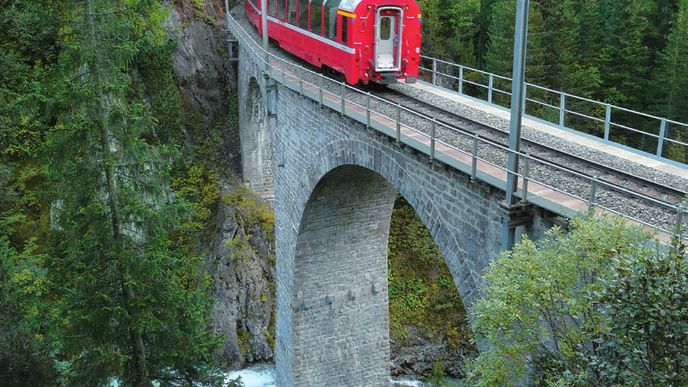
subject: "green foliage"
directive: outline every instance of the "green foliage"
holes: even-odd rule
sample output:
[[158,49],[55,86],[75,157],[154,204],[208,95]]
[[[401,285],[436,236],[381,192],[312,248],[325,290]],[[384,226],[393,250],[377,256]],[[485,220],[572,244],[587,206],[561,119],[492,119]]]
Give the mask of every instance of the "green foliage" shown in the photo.
[[[148,385],[152,379],[190,381],[212,379],[213,373],[211,354],[220,341],[208,329],[209,283],[202,257],[174,249],[171,236],[187,213],[188,206],[171,192],[169,183],[173,160],[180,158],[171,135],[163,135],[177,129],[174,117],[157,120],[150,109],[160,107],[175,96],[166,89],[145,89],[138,81],[145,83],[151,69],[170,68],[160,65],[161,55],[150,54],[169,50],[160,24],[167,12],[159,4],[138,0],[127,0],[122,8],[112,1],[89,0],[66,9],[65,24],[59,36],[66,46],[59,59],[60,72],[55,87],[58,113],[56,123],[46,136],[45,174],[51,187],[51,199],[55,212],[49,277],[59,298],[57,323],[64,336],[62,354],[68,360],[67,383],[102,384],[114,375],[127,384]],[[146,63],[143,54],[152,59]],[[213,196],[204,192],[200,197]],[[162,79],[171,80],[168,73]],[[107,11],[108,17],[98,15]]]
[[444,370],[444,366],[441,360],[436,360],[433,364],[430,376],[427,381],[430,386],[437,387],[441,387],[445,386],[444,380],[446,376]]
[[227,193],[223,198],[223,202],[236,210],[239,223],[244,229],[257,231],[260,230],[265,233],[266,238],[271,241],[274,240],[274,231],[275,217],[273,209],[266,203],[260,200],[255,194],[245,187],[238,187]]
[[471,336],[462,302],[441,254],[429,232],[412,208],[403,198],[399,198],[395,205],[390,228],[389,247],[389,270],[388,274],[391,336],[396,341],[402,343],[406,340],[409,326],[415,326],[417,332],[428,339],[446,342],[452,349],[461,346],[472,348],[470,342]]
[[478,33],[478,17],[480,6],[480,0],[457,1],[445,0],[425,0],[419,3],[423,13],[423,48],[425,55],[443,58],[453,58],[461,63],[468,65],[477,65],[477,59],[474,41]]
[[685,257],[685,245],[667,251],[645,249],[632,257],[624,256],[614,260],[614,271],[610,278],[603,283],[603,289],[594,296],[600,305],[603,316],[603,324],[599,329],[600,337],[594,342],[600,346],[600,361],[605,382],[609,384],[632,385],[659,385],[678,386],[688,384],[688,264]]
[[568,235],[554,227],[538,244],[526,239],[493,262],[485,272],[487,284],[483,297],[472,310],[476,331],[489,343],[469,369],[470,382],[479,385],[509,385],[516,381],[533,381],[539,385],[636,385],[644,383],[663,385],[680,385],[686,383],[685,365],[688,360],[686,341],[681,336],[688,328],[685,323],[688,305],[685,288],[687,270],[680,251],[652,250],[649,235],[639,228],[628,226],[618,219],[604,217],[600,219],[581,218],[572,220]]
[[45,255],[37,254],[33,243],[29,242],[28,247],[19,254],[4,236],[0,236],[0,299],[0,351],[0,379],[3,385],[17,386],[26,385],[49,385],[58,379],[59,374],[54,357],[53,335],[57,334],[50,323],[54,308],[47,299],[50,287],[45,270]]

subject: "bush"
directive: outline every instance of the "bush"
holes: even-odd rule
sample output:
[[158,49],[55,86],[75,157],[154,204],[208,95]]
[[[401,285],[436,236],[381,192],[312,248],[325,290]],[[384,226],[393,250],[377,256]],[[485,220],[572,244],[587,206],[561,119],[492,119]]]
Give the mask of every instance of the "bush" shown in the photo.
[[541,385],[595,385],[632,384],[685,385],[688,381],[685,370],[688,363],[688,289],[686,282],[687,269],[681,248],[659,250],[652,247],[651,236],[639,228],[628,226],[621,220],[606,217],[599,219],[583,218],[571,220],[569,234],[555,227],[538,243],[525,239],[510,252],[503,254],[488,267],[485,274],[487,284],[483,299],[477,302],[473,310],[475,330],[485,339],[486,347],[470,367],[469,381],[477,385],[504,385],[525,382]]
[[610,279],[605,281],[603,290],[595,295],[603,316],[602,334],[595,342],[601,348],[600,364],[603,368],[603,377],[608,384],[638,385],[663,385],[676,386],[688,384],[688,265],[684,256],[683,246],[665,251],[655,250],[634,256],[621,257],[615,261],[614,271]]

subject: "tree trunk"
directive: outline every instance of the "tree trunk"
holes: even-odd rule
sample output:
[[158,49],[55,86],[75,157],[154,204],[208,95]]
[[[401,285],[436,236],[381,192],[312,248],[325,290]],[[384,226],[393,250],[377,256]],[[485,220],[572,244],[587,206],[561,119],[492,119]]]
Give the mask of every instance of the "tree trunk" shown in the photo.
[[141,332],[133,325],[133,309],[130,302],[134,297],[133,292],[128,283],[129,277],[127,263],[122,256],[121,246],[122,248],[121,221],[119,216],[113,165],[111,161],[112,153],[109,139],[111,131],[108,110],[109,101],[104,93],[100,71],[101,62],[97,47],[98,41],[95,27],[92,0],[87,0],[86,4],[85,17],[90,41],[89,48],[97,56],[88,62],[88,66],[99,101],[96,110],[97,121],[100,127],[103,168],[106,176],[108,205],[110,211],[113,240],[116,251],[120,258],[119,262],[121,279],[121,289],[124,306],[127,313],[128,327],[136,373],[136,385],[140,387],[149,387],[150,383],[147,372],[145,352]]

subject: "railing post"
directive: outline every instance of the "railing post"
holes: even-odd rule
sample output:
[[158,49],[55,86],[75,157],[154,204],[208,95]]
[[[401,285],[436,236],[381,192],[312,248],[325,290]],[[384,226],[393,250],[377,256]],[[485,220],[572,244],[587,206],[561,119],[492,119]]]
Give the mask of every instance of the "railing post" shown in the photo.
[[661,121],[659,135],[658,140],[658,144],[657,148],[656,155],[660,157],[663,155],[663,150],[665,135],[666,137],[667,122],[665,118],[662,118]]
[[676,231],[677,235],[675,236],[680,239],[682,235],[684,230],[683,229],[683,218],[686,211],[686,209],[684,205],[683,204],[679,204],[677,208],[677,212]]
[[472,158],[471,178],[474,180],[477,178],[477,169],[478,153],[478,149],[479,137],[480,136],[476,135],[473,139]]
[[529,83],[525,82],[523,84],[523,88],[522,107],[522,114],[526,115],[525,114],[527,106],[527,88],[528,84]]
[[401,142],[401,112],[402,108],[401,107],[401,102],[397,104],[396,125],[396,140],[397,142]]
[[560,92],[560,103],[559,126],[563,128],[565,124],[566,101],[566,95],[562,92]]
[[591,182],[591,190],[589,202],[589,208],[593,208],[594,207],[596,203],[596,199],[597,187],[598,181],[597,176],[593,176]]
[[493,93],[493,88],[494,76],[491,72],[489,75],[488,88],[488,103],[492,103]]
[[369,92],[367,93],[366,106],[366,124],[367,128],[370,128],[371,124],[371,93]]
[[319,103],[322,108],[323,105],[323,76],[321,75],[318,76],[319,88]]
[[436,134],[436,127],[437,123],[436,119],[433,119],[432,122],[430,137],[430,143],[431,141],[430,148],[430,161],[433,162],[435,158],[435,148],[436,138],[435,140]]
[[528,192],[529,172],[530,157],[529,153],[525,153],[524,163],[523,182],[522,193],[522,197],[521,201],[526,203],[527,199]]
[[435,87],[437,84],[437,62],[436,58],[432,58],[432,83]]
[[345,113],[345,102],[346,86],[344,82],[343,81],[340,87],[341,105],[341,114],[344,115]]
[[464,73],[464,69],[463,65],[459,65],[459,79],[458,92],[459,94],[463,94],[463,83]]
[[609,139],[610,133],[611,113],[611,106],[610,104],[606,104],[605,120],[604,125],[605,125],[604,134],[604,140],[608,141]]
[[300,76],[299,81],[299,96],[303,96],[303,80]]

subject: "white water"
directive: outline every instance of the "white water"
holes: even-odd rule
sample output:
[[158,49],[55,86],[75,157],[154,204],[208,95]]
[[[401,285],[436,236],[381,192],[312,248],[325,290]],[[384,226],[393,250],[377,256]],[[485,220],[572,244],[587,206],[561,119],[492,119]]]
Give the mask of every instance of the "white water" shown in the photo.
[[[276,387],[274,364],[260,364],[258,365],[254,365],[244,369],[230,372],[226,375],[225,384],[239,377],[245,387]],[[417,387],[422,387],[424,383],[414,380],[390,380],[390,386]]]

